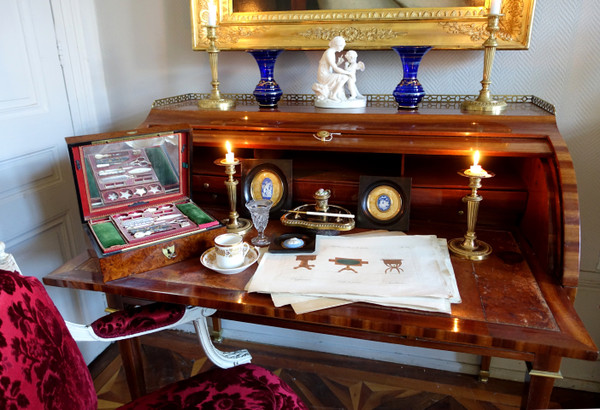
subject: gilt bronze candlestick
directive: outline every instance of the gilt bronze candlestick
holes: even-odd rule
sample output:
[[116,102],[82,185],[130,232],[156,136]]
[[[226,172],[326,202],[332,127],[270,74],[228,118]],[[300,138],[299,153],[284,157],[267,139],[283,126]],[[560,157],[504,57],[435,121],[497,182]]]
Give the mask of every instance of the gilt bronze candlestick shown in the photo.
[[469,187],[472,191],[470,194],[463,197],[463,202],[467,202],[467,231],[463,238],[456,238],[449,241],[448,246],[449,250],[454,254],[460,257],[470,260],[485,260],[492,252],[492,248],[489,244],[477,239],[475,232],[475,227],[477,220],[479,205],[483,198],[477,194],[477,190],[481,187],[481,179],[490,178],[495,174],[484,172],[475,174],[469,173],[469,169],[459,173],[460,175],[469,178]]
[[487,30],[490,34],[489,38],[485,41],[483,45],[485,49],[484,56],[483,80],[481,82],[482,88],[477,99],[464,101],[461,108],[466,111],[470,111],[494,114],[499,114],[506,109],[507,105],[505,101],[501,100],[495,100],[491,97],[491,93],[489,87],[491,83],[491,73],[496,49],[498,45],[496,37],[496,33],[499,29],[499,18],[504,14],[489,14]]
[[239,214],[236,210],[237,194],[236,189],[238,181],[233,178],[233,176],[236,172],[235,167],[240,164],[239,160],[229,161],[225,159],[219,159],[214,162],[217,165],[225,167],[225,173],[228,177],[225,183],[228,195],[230,207],[229,218],[222,221],[226,226],[228,232],[243,234],[247,232],[252,228],[252,224],[250,220],[243,218],[239,218]]
[[202,109],[209,109],[228,110],[235,107],[235,101],[223,98],[222,97],[219,90],[218,71],[218,56],[219,50],[216,45],[217,34],[216,33],[216,26],[206,25],[207,33],[207,37],[209,41],[209,46],[207,50],[209,56],[209,60],[212,76],[212,83],[211,81],[212,88],[210,97],[199,101],[197,106]]

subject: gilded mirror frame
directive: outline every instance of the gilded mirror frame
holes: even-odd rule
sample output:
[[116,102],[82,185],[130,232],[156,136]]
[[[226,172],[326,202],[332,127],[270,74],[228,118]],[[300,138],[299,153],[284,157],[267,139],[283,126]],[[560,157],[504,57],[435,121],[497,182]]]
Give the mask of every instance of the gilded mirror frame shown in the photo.
[[[222,50],[274,49],[299,50],[316,50],[325,49],[330,39],[337,35],[342,35],[352,49],[388,49],[392,46],[403,45],[428,45],[440,49],[479,49],[489,34],[486,30],[489,0],[481,0],[484,6],[478,7],[461,7],[334,10],[277,11],[255,12],[233,12],[234,0],[190,0],[194,50],[205,50],[208,46],[205,23],[208,1],[214,1],[217,6],[217,47]],[[500,27],[498,34],[499,48],[508,49],[528,49],[534,12],[535,0],[503,0]]]

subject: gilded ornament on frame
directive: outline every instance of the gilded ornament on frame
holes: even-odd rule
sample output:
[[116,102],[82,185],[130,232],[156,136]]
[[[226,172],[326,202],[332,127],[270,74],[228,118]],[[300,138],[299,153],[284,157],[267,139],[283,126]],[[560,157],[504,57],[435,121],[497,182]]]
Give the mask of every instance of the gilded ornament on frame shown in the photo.
[[[403,2],[407,7],[385,8],[376,8],[370,0],[364,0],[365,8],[342,9],[345,0],[321,0],[315,8],[304,7],[300,9],[282,8],[283,2],[267,0],[217,0],[217,16],[218,46],[221,50],[275,49],[300,50],[321,50],[327,47],[328,41],[335,36],[343,36],[353,49],[386,49],[398,45],[429,45],[439,49],[480,49],[485,35],[490,0],[439,0],[436,6],[418,7],[419,1]],[[499,34],[499,49],[528,49],[530,40],[535,0],[503,0]],[[205,50],[208,45],[202,14],[207,8],[208,0],[190,0],[194,50]]]

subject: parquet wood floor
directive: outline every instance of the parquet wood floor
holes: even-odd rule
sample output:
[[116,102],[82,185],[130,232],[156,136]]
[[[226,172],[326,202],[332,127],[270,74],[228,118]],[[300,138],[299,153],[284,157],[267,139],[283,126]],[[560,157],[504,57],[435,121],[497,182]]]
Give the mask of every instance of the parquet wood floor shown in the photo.
[[[311,409],[320,410],[341,409],[345,410],[392,409],[425,410],[513,410],[519,408],[523,384],[493,379],[486,383],[481,383],[473,376],[323,353],[265,345],[227,341],[218,346],[224,351],[248,348],[252,354],[254,363],[272,370],[286,381],[305,401]],[[147,390],[152,391],[164,385],[206,370],[214,366],[206,358],[194,335],[170,331],[141,337]],[[90,366],[99,400],[99,409],[113,409],[130,400],[117,346],[113,345]],[[579,409],[600,407],[600,394],[595,394],[555,388],[551,408]]]

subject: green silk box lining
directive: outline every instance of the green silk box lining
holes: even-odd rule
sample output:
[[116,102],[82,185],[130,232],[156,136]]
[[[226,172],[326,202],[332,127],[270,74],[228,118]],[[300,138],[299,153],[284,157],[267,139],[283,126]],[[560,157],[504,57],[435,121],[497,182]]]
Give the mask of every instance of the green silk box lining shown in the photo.
[[179,210],[191,220],[197,224],[200,225],[214,221],[215,220],[196,205],[194,203],[188,202],[189,203],[178,204],[176,205]]
[[172,165],[167,157],[160,147],[145,148],[145,152],[160,183],[165,187],[178,184],[179,182],[177,175],[173,169]]
[[104,222],[100,223],[94,224],[93,223],[92,228],[95,234],[103,248],[107,249],[113,246],[122,245],[126,245],[125,241],[114,224],[111,222]]
[[86,156],[85,161],[85,166],[87,177],[88,184],[89,188],[89,192],[90,198],[99,198],[100,194],[98,186],[96,182],[94,174],[91,166]]

